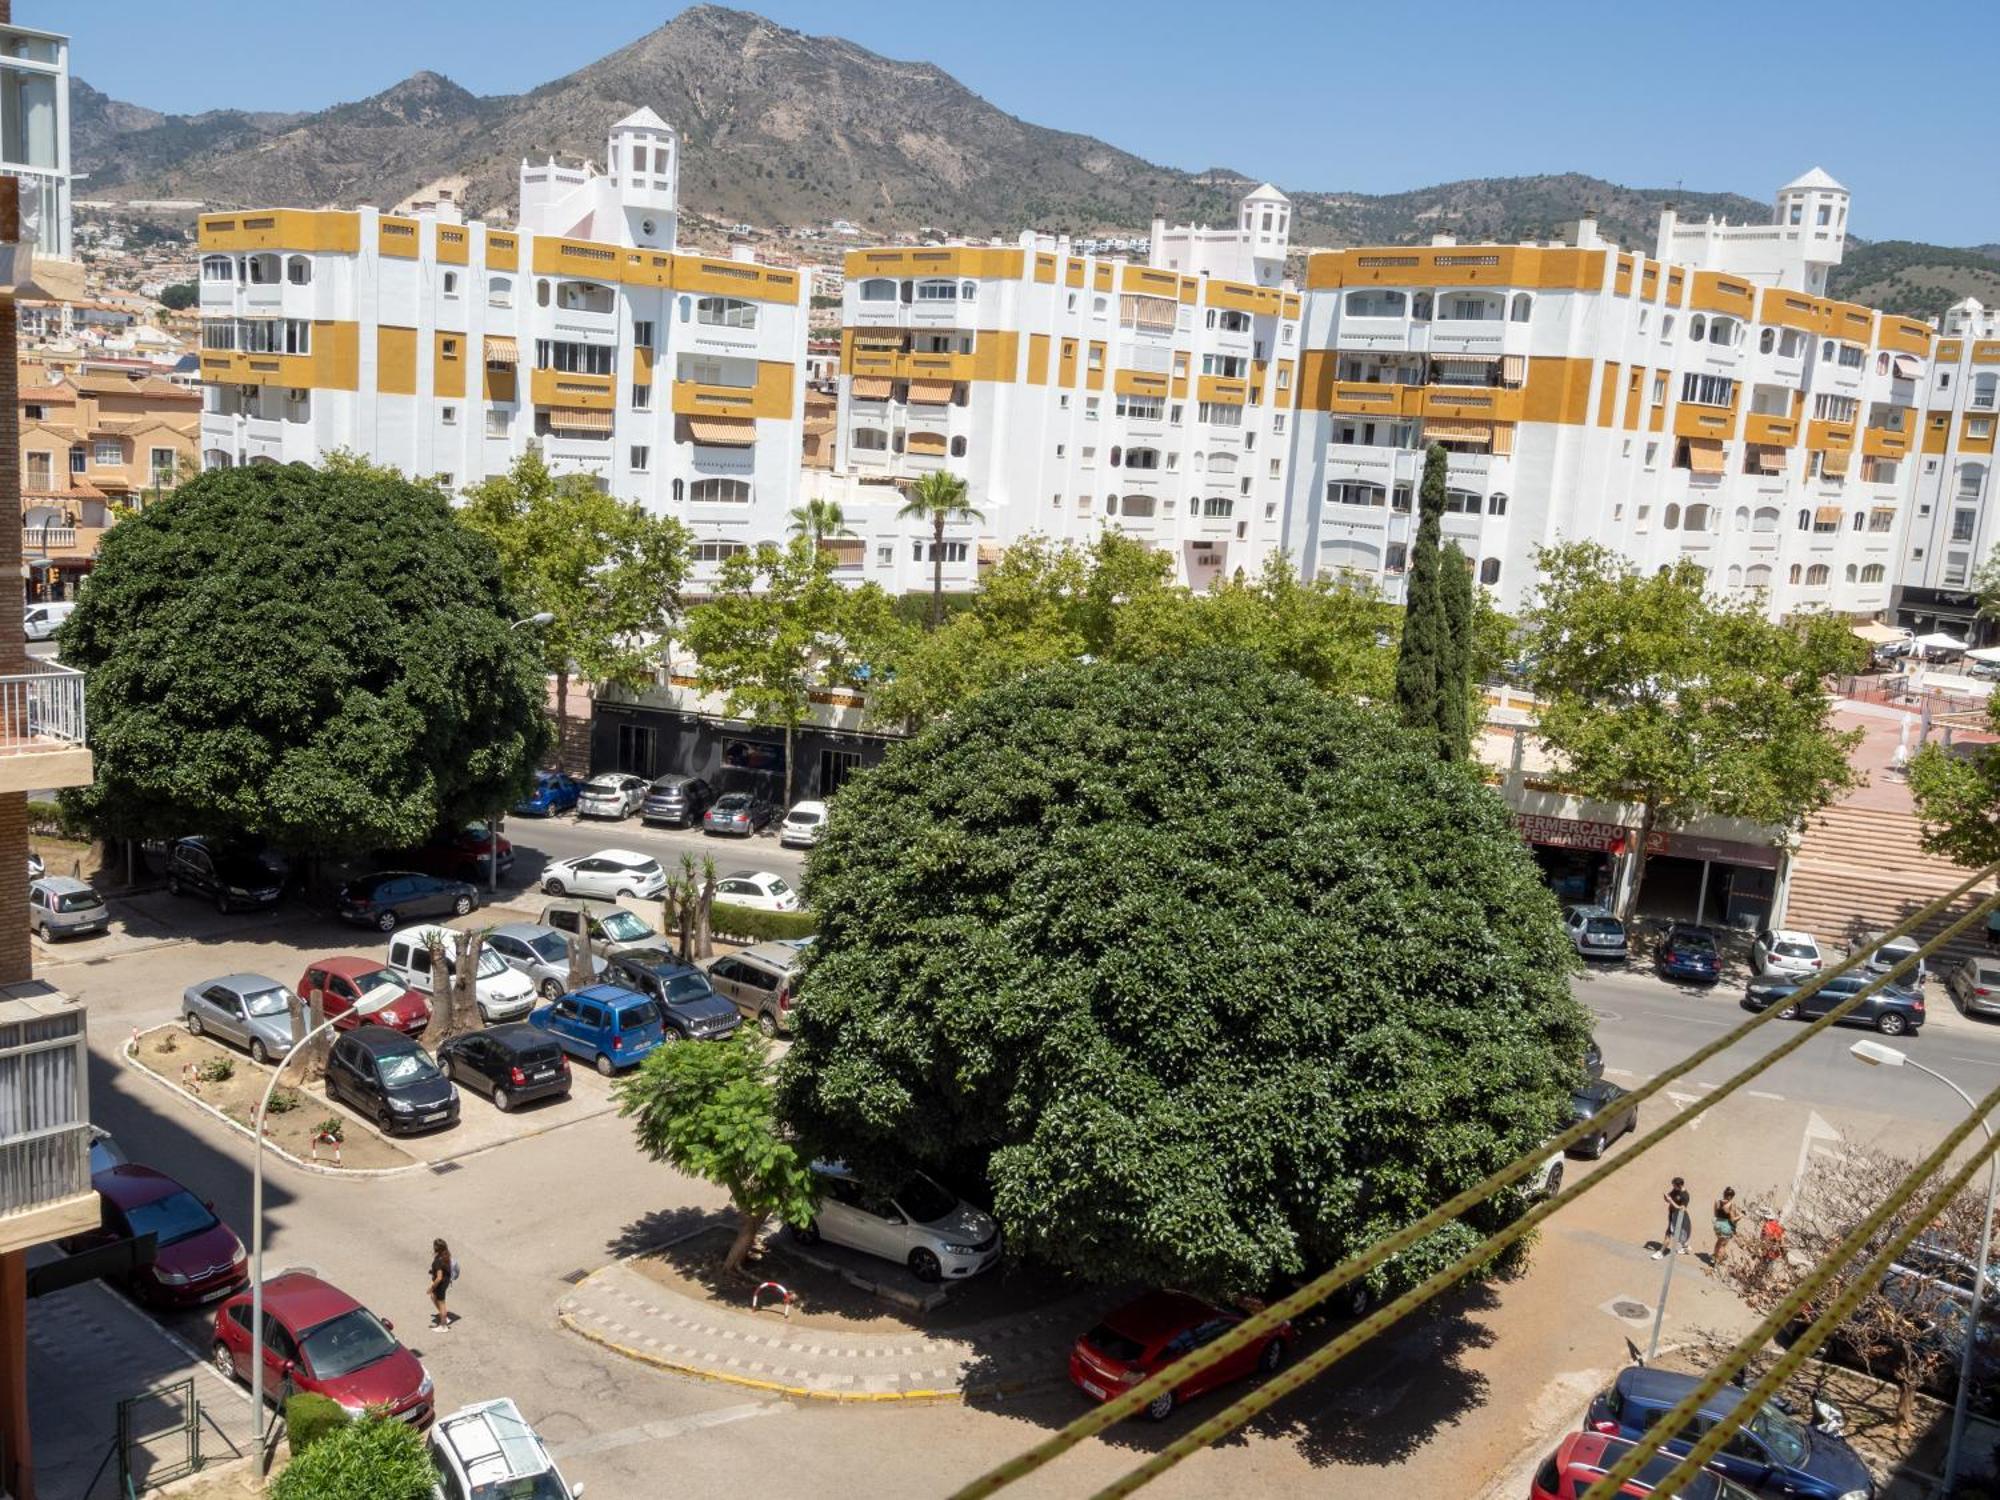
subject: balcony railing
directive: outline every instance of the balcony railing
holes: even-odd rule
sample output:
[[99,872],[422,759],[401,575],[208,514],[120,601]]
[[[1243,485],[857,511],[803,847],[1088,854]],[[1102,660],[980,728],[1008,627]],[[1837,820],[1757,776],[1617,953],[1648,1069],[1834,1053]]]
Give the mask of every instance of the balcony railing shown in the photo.
[[0,1216],[56,1203],[88,1190],[90,1183],[89,1150],[92,1135],[88,1122],[55,1127],[41,1133],[0,1142]]
[[62,745],[84,745],[85,737],[84,674],[54,662],[37,662],[27,671],[0,677],[0,755],[31,753]]
[[54,525],[24,526],[23,539],[24,552],[45,554],[53,550],[71,551],[77,546],[77,528],[73,526]]

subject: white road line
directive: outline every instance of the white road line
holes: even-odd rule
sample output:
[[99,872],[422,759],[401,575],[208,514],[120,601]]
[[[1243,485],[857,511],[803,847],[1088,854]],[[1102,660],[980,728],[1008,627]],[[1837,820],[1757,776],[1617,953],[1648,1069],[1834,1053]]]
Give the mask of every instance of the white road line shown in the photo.
[[1632,1071],[1620,1068],[1605,1067],[1602,1071],[1606,1077],[1635,1078],[1639,1075]]
[[699,1430],[778,1413],[786,1410],[785,1403],[771,1401],[747,1403],[677,1418],[660,1420],[589,1437],[551,1447],[551,1456],[560,1461],[653,1441],[665,1441]]
[[2000,1059],[1978,1057],[1960,1054],[1948,1054],[1950,1060],[1965,1062],[1987,1067],[2000,1067]]
[[1781,1094],[1767,1091],[1746,1089],[1744,1092],[1746,1096],[1770,1101],[1785,1102],[1785,1096]]
[[1779,1213],[1780,1221],[1789,1218],[1797,1200],[1805,1175],[1818,1142],[1825,1141],[1837,1145],[1843,1140],[1839,1132],[1815,1111],[1809,1111],[1808,1120],[1804,1129],[1795,1170],[1786,1201]]

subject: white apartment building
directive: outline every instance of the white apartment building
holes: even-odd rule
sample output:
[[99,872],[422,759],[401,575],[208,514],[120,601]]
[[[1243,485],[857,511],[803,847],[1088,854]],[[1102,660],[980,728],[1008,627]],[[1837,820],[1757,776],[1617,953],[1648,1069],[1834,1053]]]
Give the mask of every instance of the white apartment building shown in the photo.
[[1924,632],[1940,629],[1963,634],[1977,618],[1979,603],[1973,588],[1976,572],[2000,544],[2000,526],[1987,502],[1994,492],[1995,427],[2000,421],[2000,316],[1970,297],[1952,306],[1943,318],[1922,397],[1924,422],[1911,521],[1907,529],[1897,600],[1898,622]]
[[1400,598],[1426,445],[1440,442],[1449,452],[1446,538],[1460,543],[1502,609],[1519,610],[1534,585],[1534,549],[1561,540],[1596,539],[1650,570],[1692,557],[1719,590],[1756,592],[1774,616],[1815,606],[1867,618],[1889,609],[1914,484],[1918,413],[1933,334],[1927,324],[1824,298],[1827,271],[1842,258],[1848,193],[1818,169],[1779,190],[1772,225],[1683,224],[1666,211],[1653,255],[1620,249],[1583,220],[1568,244],[1389,246],[1313,254],[1308,265],[1285,543],[1307,576],[1358,573]]
[[784,536],[799,484],[808,289],[799,271],[676,252],[678,137],[654,112],[642,108],[610,130],[605,167],[522,163],[519,224],[510,230],[461,219],[449,200],[414,215],[282,209],[202,216],[200,223],[204,467],[315,460],[339,448],[462,488],[506,469],[533,443],[556,471],[593,474],[607,491],[685,520],[698,536],[698,577],[731,552]]
[[943,546],[947,586],[965,588],[1005,545],[1030,532],[1083,541],[1116,526],[1171,555],[1178,579],[1200,589],[1240,567],[1253,573],[1280,539],[1302,300],[1282,279],[1292,211],[1284,195],[1265,185],[1240,200],[1237,222],[1223,228],[1153,226],[1150,264],[1078,255],[1069,239],[1023,234],[1016,244],[861,249],[846,256],[836,447],[832,473],[816,477],[816,491],[839,501],[853,536],[839,543],[844,571],[897,590],[930,582],[932,533],[924,522],[897,518],[904,485],[941,468],[963,477],[978,517],[949,525]]
[[72,258],[68,43],[65,35],[8,24],[0,26],[0,174],[19,178],[23,238],[35,241],[35,257],[67,261]]

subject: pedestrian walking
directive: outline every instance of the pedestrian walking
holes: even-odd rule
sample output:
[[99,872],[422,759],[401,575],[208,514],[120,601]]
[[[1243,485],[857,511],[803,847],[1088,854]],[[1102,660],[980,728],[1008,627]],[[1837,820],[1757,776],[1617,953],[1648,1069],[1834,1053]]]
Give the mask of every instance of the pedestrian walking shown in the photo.
[[433,1257],[430,1265],[428,1294],[435,1310],[430,1325],[433,1329],[448,1330],[452,1319],[447,1306],[447,1298],[450,1285],[457,1277],[457,1265],[444,1238],[435,1238],[433,1244]]
[[1742,1213],[1741,1205],[1737,1203],[1734,1188],[1726,1186],[1714,1204],[1713,1213],[1714,1246],[1710,1259],[1711,1271],[1719,1269],[1735,1238]]
[[1691,1228],[1689,1216],[1691,1196],[1682,1177],[1675,1176],[1663,1198],[1667,1208],[1667,1224],[1659,1249],[1654,1252],[1653,1259],[1661,1258],[1671,1252],[1686,1254]]

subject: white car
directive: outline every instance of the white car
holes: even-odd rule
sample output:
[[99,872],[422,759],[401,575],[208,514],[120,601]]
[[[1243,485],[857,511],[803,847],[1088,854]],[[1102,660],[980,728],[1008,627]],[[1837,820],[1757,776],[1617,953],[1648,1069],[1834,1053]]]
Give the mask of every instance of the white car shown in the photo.
[[576,807],[577,816],[617,820],[628,817],[642,806],[650,786],[648,779],[625,773],[606,773],[592,777],[581,786]]
[[[520,1019],[535,1008],[536,988],[533,979],[509,965],[500,953],[482,944],[474,984],[475,999],[483,1020],[489,1024]],[[464,935],[454,929],[434,924],[420,924],[397,932],[388,943],[388,966],[411,988],[428,997],[434,993],[431,945],[434,938],[441,945],[448,972],[454,970]]]
[[826,802],[817,800],[806,800],[798,803],[787,813],[779,828],[779,840],[782,846],[794,847],[798,846],[809,847],[817,843],[824,834],[828,812]]
[[469,1406],[439,1419],[428,1436],[432,1460],[439,1473],[438,1497],[482,1497],[518,1496],[525,1500],[582,1500],[584,1485],[566,1483],[538,1435],[521,1414],[513,1400],[505,1397]]
[[819,1198],[814,1222],[793,1232],[803,1244],[823,1240],[905,1265],[921,1281],[959,1280],[977,1274],[995,1264],[1002,1254],[1001,1233],[995,1221],[920,1173],[911,1175],[894,1193],[882,1194],[863,1186],[839,1163],[815,1162],[811,1165]]
[[551,896],[577,895],[610,898],[656,898],[666,889],[666,875],[656,859],[630,850],[608,849],[589,855],[550,863],[542,876],[542,891]]
[[789,912],[798,910],[800,905],[798,894],[784,879],[772,873],[741,871],[718,877],[716,891],[718,901],[761,911]]
[[1798,978],[1809,978],[1821,969],[1824,961],[1822,953],[1814,938],[1804,931],[1767,929],[1758,932],[1752,948],[1753,972],[1759,975],[1775,975]]

